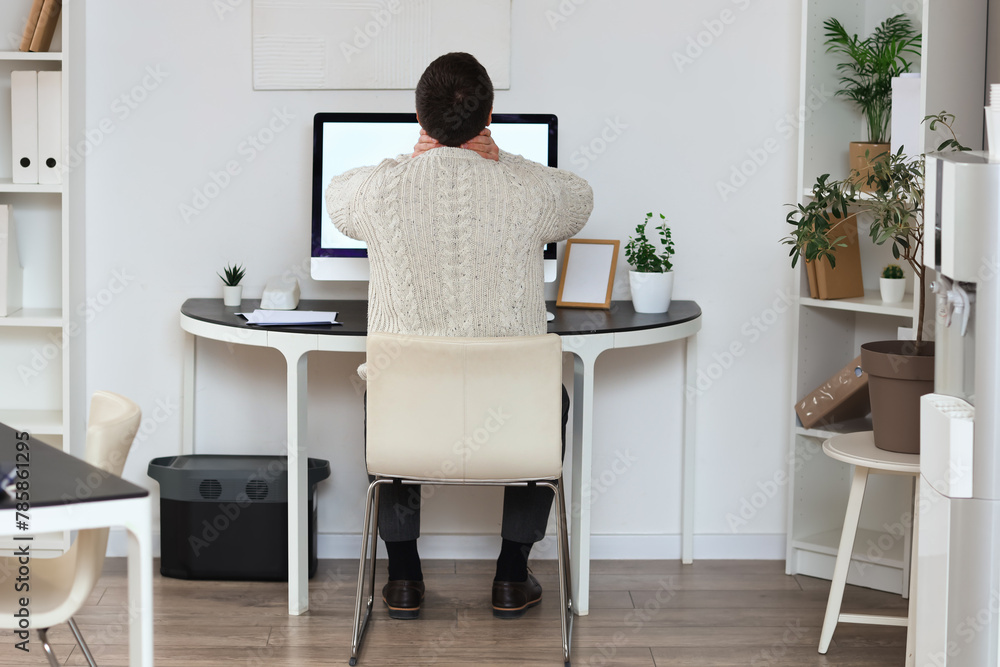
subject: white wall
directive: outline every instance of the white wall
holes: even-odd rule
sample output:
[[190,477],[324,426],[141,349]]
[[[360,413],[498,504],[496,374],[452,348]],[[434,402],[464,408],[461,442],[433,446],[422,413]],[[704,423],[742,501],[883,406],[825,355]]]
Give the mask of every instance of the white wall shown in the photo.
[[[734,531],[726,515],[738,515],[742,504],[784,468],[789,412],[789,317],[772,309],[792,281],[783,246],[785,203],[794,200],[796,139],[779,124],[797,109],[800,5],[793,0],[713,0],[699,3],[652,0],[513,0],[512,89],[497,93],[496,111],[548,112],[560,115],[560,163],[589,179],[595,191],[595,211],[581,238],[625,238],[649,210],[667,214],[677,243],[675,298],[697,300],[704,310],[704,328],[699,337],[699,369],[704,373],[698,404],[696,557],[783,557],[785,489]],[[88,332],[88,392],[102,387],[134,397],[144,408],[145,422],[125,471],[127,478],[155,489],[145,472],[150,458],[179,453],[182,334],[177,309],[186,298],[220,296],[217,272],[228,261],[247,263],[246,296],[257,297],[267,278],[303,264],[309,248],[311,117],[318,111],[409,111],[412,91],[253,92],[251,84],[250,0],[101,0],[88,5],[86,122],[94,148],[87,157],[87,293],[97,304]],[[598,362],[595,422],[595,556],[678,556],[680,524],[679,456],[682,379],[681,345],[609,352]],[[196,446],[199,453],[280,453],[284,450],[284,363],[277,352],[202,341],[199,345]],[[322,487],[320,514],[323,555],[353,555],[363,498],[361,402],[348,380],[361,356],[326,354],[310,359],[309,454],[333,462],[333,478]],[[495,538],[461,538],[498,532],[500,506],[488,492],[472,504],[441,491],[427,503],[423,533],[459,536],[424,540],[424,554],[490,555]],[[231,160],[241,171],[200,213],[185,222],[181,210]],[[252,161],[244,148],[246,139],[287,114],[294,119]],[[303,297],[364,297],[364,285],[320,284],[302,279]],[[762,165],[744,164],[754,174],[723,198],[718,187],[750,158],[753,151]],[[614,298],[628,298],[623,256]],[[628,454],[633,461],[620,476],[611,472],[616,456]],[[598,140],[610,122],[623,128],[610,144]],[[578,149],[591,143],[600,153],[591,162]]]

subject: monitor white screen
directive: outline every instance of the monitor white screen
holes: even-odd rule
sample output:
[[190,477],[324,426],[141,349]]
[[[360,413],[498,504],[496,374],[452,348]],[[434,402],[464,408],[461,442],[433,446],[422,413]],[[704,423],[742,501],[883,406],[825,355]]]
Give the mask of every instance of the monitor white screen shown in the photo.
[[[314,142],[312,236],[312,278],[362,280],[367,276],[367,251],[364,243],[345,236],[333,225],[326,212],[325,190],[333,177],[356,167],[376,165],[386,158],[410,153],[419,135],[420,127],[414,114],[356,113],[319,113],[314,118]],[[557,121],[555,116],[546,114],[494,114],[490,130],[496,142],[503,150],[552,167],[557,166]],[[546,281],[555,279],[555,243],[545,247]]]

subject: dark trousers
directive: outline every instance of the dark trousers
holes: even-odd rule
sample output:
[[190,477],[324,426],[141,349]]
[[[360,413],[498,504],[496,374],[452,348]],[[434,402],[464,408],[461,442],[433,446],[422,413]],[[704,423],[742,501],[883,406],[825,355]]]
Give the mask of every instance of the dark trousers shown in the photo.
[[[525,544],[531,544],[543,539],[553,499],[552,489],[534,486],[507,486],[504,491],[503,514],[501,536],[505,539]],[[421,486],[395,483],[390,485],[381,485],[379,492],[379,533],[385,542],[416,540],[420,533]],[[567,391],[563,386],[562,393],[562,453],[564,458],[566,442],[565,433],[569,415],[570,401]]]

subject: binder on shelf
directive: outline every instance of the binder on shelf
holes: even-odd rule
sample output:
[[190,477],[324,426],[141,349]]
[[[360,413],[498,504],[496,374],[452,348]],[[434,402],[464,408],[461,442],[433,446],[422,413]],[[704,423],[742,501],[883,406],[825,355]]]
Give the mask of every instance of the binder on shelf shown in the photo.
[[39,71],[38,76],[38,182],[42,184],[58,184],[62,182],[61,111],[62,72],[58,71]]
[[804,428],[810,429],[818,425],[826,425],[864,417],[871,412],[868,378],[868,374],[860,370],[862,357],[858,356],[829,379],[810,393],[795,405],[795,410]]
[[38,100],[37,71],[12,71],[10,76],[11,80],[11,107],[12,139],[11,144],[13,163],[12,178],[14,184],[38,184]]
[[23,271],[19,256],[14,223],[9,205],[0,205],[0,316],[6,317],[22,308],[23,286]]
[[45,52],[49,50],[61,9],[62,0],[44,0],[32,38],[29,51],[34,52]]
[[810,298],[819,298],[819,295],[817,283],[817,278],[816,261],[805,261],[809,293]]
[[34,0],[29,12],[19,49],[22,52],[29,52],[30,46],[38,21],[44,1],[45,0]]
[[865,295],[863,283],[859,241],[856,216],[838,226],[830,235],[834,237],[844,237],[843,242],[844,246],[833,249],[836,267],[832,268],[826,259],[813,262],[815,264],[818,299],[834,299],[860,297]]

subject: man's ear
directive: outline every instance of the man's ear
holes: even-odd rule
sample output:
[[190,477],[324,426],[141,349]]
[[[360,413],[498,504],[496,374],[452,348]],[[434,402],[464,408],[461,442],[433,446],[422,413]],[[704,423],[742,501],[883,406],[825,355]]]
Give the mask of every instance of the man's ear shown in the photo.
[[486,125],[487,127],[491,124],[492,120],[492,116],[493,110],[491,107],[490,113],[488,117]]
[[420,123],[419,114],[420,113],[416,112],[416,118],[419,125]]

